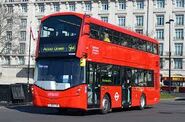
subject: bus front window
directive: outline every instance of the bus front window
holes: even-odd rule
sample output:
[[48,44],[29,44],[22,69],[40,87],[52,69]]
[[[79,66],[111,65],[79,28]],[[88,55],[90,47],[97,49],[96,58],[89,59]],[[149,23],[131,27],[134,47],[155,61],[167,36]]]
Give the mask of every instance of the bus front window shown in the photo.
[[64,15],[62,16],[52,16],[43,21],[41,25],[41,29],[40,33],[38,57],[52,57],[56,56],[59,57],[64,56],[68,56],[75,55],[75,53],[77,48],[77,44],[79,37],[81,23],[82,19],[76,16],[68,15]]
[[80,30],[81,19],[75,16],[54,16],[56,17],[51,17],[45,20],[41,25],[41,32],[40,36],[41,40],[43,38],[52,38],[50,39],[56,38],[54,39],[59,38],[66,38],[64,37],[78,38]]
[[[35,84],[44,89],[51,90],[62,90],[84,83],[84,67],[80,67],[80,63],[79,59],[42,59],[37,62],[35,78],[36,82]],[[53,85],[54,84],[56,85]]]

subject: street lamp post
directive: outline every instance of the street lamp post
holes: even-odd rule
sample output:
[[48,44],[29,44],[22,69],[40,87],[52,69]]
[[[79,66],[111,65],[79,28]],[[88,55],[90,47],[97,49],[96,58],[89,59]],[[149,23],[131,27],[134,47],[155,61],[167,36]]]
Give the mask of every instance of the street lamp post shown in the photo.
[[169,24],[169,93],[171,93],[171,22],[175,21],[172,19],[168,19],[170,20],[165,23],[168,24]]

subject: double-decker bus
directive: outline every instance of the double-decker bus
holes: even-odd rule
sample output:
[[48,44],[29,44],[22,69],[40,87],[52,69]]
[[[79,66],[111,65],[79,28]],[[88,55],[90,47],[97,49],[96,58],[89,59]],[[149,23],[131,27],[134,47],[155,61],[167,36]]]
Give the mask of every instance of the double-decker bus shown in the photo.
[[85,110],[98,109],[103,113],[107,113],[116,108],[123,108],[136,106],[143,110],[147,106],[157,104],[160,98],[159,66],[158,43],[156,40],[148,37],[128,30],[99,20],[83,14],[68,12],[57,13],[45,16],[41,19],[41,23],[39,36],[36,53],[35,82],[32,88],[33,100],[33,105],[40,107],[56,107],[62,110],[68,109],[68,108]]

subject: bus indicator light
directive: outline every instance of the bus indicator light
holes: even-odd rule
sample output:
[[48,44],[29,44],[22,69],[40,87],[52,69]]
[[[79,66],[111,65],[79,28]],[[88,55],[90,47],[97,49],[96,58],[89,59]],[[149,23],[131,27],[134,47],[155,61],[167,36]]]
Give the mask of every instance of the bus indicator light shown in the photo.
[[81,58],[80,61],[80,65],[81,67],[85,67],[86,65],[86,59],[85,58]]

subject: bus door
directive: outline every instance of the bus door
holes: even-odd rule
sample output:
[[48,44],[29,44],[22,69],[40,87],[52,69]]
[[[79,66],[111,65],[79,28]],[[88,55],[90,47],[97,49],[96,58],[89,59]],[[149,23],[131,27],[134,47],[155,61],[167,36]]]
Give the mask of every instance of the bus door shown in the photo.
[[131,74],[127,74],[132,72],[129,72],[124,69],[124,71],[123,69],[121,73],[122,79],[121,77],[122,81],[122,106],[127,108],[128,107],[131,105],[131,84],[130,81],[131,83],[130,79],[129,75]]
[[99,108],[100,106],[100,82],[99,84],[100,78],[99,80],[100,76],[100,73],[98,72],[100,72],[96,64],[92,63],[88,63],[87,68],[87,75],[88,91],[88,108]]

